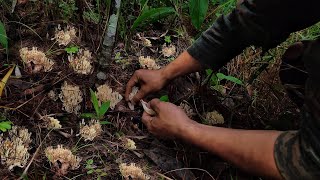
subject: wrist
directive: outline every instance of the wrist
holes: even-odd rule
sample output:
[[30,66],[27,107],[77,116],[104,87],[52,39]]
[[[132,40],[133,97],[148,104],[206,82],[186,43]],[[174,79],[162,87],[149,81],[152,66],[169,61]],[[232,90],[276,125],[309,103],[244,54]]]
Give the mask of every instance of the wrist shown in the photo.
[[174,79],[173,75],[167,67],[162,68],[164,69],[160,69],[160,73],[162,77],[162,78],[166,83],[172,81],[170,80]]
[[189,142],[193,139],[194,139],[194,136],[196,136],[198,131],[199,131],[200,127],[199,129],[200,124],[190,119],[190,123],[186,124],[185,126],[181,127],[180,132],[178,135],[178,138],[184,141]]

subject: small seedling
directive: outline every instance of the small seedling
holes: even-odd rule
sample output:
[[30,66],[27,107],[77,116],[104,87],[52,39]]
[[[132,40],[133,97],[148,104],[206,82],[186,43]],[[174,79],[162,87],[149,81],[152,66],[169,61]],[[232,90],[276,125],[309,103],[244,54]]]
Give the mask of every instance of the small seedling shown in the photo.
[[[108,110],[110,106],[110,101],[104,102],[99,107],[99,103],[95,93],[92,89],[90,89],[91,101],[95,110],[95,113],[85,113],[81,114],[81,117],[84,118],[88,118],[102,120],[104,119],[104,116]],[[104,120],[105,121],[100,121],[100,124],[106,125],[107,124],[111,124],[111,122]]]
[[216,73],[216,74],[210,69],[208,69],[206,70],[207,78],[209,78],[211,88],[219,92],[222,92],[223,88],[224,89],[222,85],[221,86],[221,81],[223,80],[227,80],[239,85],[243,85],[243,82],[237,78],[236,77],[224,75],[223,73]]
[[93,174],[97,175],[97,180],[100,180],[102,176],[103,177],[107,175],[107,173],[102,171],[102,169],[95,169],[95,167],[93,165],[94,162],[93,159],[90,159],[86,161],[86,165],[85,167],[87,170],[87,174]]
[[66,47],[65,50],[68,54],[74,54],[78,52],[79,51],[79,47],[75,46],[69,46],[71,47]]
[[165,39],[164,39],[166,43],[170,44],[172,41],[171,40],[171,36],[165,36]]
[[160,97],[160,101],[165,102],[169,102],[169,98],[168,95],[165,95]]
[[3,121],[1,122],[0,123],[0,131],[5,132],[8,130],[10,130],[12,126],[12,122],[8,121]]

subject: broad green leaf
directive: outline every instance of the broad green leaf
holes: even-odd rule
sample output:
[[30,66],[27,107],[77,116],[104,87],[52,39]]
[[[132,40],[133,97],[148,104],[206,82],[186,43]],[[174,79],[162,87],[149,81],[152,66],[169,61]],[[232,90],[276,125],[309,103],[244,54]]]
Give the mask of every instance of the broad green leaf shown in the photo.
[[198,29],[200,29],[203,22],[204,22],[205,18],[206,15],[208,10],[209,0],[190,0],[189,3],[189,8],[192,24]]
[[169,98],[168,95],[163,95],[165,96],[160,97],[160,101],[165,102],[169,102]]
[[109,101],[102,103],[102,104],[99,110],[99,115],[98,115],[101,119],[103,117],[108,110],[110,106],[110,101]]
[[99,115],[99,105],[98,100],[95,93],[92,89],[90,89],[91,99],[91,101],[93,105],[97,115]]
[[218,73],[216,74],[219,79],[222,80],[227,80],[240,85],[243,85],[243,82],[237,78],[232,76],[227,76],[222,73]]
[[93,119],[97,116],[95,114],[91,113],[83,113],[79,116],[82,118],[88,118]]
[[100,121],[100,124],[102,125],[106,125],[113,124],[111,122],[107,121]]
[[143,11],[143,12],[134,22],[131,28],[131,30],[135,30],[138,26],[145,24],[147,22],[151,23],[161,19],[168,16],[168,15],[175,14],[177,13],[173,7],[161,7],[159,8],[154,8]]
[[70,46],[72,47],[66,47],[65,50],[68,54],[74,54],[78,52],[79,51],[79,47],[75,46]]
[[5,48],[7,51],[8,49],[8,40],[4,24],[0,21],[0,42],[4,49]]

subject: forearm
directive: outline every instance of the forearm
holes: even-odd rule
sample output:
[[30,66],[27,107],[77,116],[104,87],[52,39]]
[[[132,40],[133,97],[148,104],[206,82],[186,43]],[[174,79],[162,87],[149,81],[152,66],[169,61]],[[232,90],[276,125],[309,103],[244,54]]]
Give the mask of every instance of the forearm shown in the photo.
[[215,127],[208,126],[200,124],[196,124],[187,129],[182,138],[184,140],[200,147],[213,153],[248,172],[254,173],[258,175],[269,177],[273,179],[281,179],[281,177],[276,166],[274,158],[274,144],[277,138],[281,132],[275,131],[270,131],[240,130]]
[[171,80],[177,77],[201,70],[201,64],[196,60],[186,51],[181,54],[172,62],[166,66],[163,70],[164,77],[169,80]]

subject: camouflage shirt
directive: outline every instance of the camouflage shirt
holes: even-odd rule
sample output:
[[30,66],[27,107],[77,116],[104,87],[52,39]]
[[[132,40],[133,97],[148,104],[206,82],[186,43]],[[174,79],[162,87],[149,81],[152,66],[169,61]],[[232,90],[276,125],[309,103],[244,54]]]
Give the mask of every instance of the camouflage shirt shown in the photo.
[[[188,50],[189,54],[202,63],[216,70],[220,68],[234,57],[242,52],[242,50],[251,45],[259,46],[266,50],[276,46],[285,40],[291,33],[308,27],[320,21],[320,0],[315,0],[242,0],[230,14],[218,18],[211,28],[204,32],[201,36]],[[310,43],[304,52],[302,59],[308,74],[308,78],[305,89],[305,104],[303,108],[301,128],[297,131],[293,131],[283,132],[278,138],[275,144],[274,154],[276,163],[279,171],[285,179],[320,179],[320,39]]]

